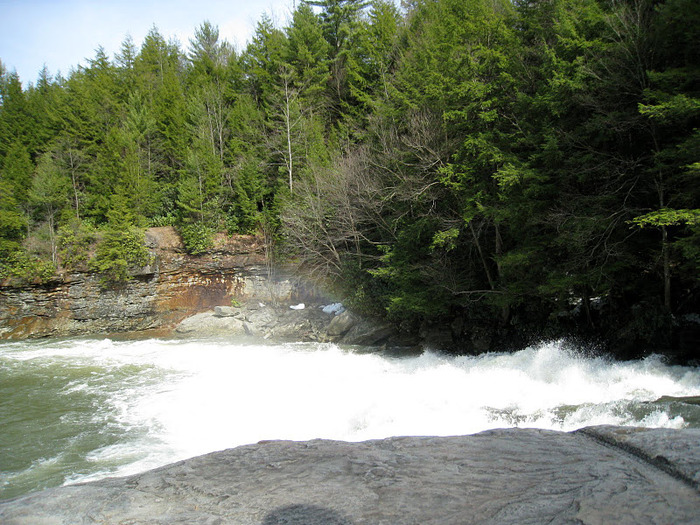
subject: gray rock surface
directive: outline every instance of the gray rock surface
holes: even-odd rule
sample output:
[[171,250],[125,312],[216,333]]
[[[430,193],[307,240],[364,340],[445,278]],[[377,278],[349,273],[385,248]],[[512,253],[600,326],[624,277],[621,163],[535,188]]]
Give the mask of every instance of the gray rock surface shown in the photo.
[[239,307],[223,306],[214,306],[214,315],[217,317],[237,317],[241,315],[241,310]]
[[695,487],[700,489],[700,454],[697,450],[700,446],[700,429],[686,429],[682,432],[669,429],[654,429],[627,427],[601,426],[580,430],[604,443],[621,449],[657,467]]
[[338,315],[323,312],[321,305],[315,305],[302,309],[291,309],[286,305],[271,306],[255,302],[247,302],[237,307],[215,306],[212,311],[198,313],[182,320],[175,328],[175,334],[191,336],[214,336],[223,337],[245,335],[261,339],[281,341],[300,341],[333,342],[351,345],[376,346],[389,343],[397,343],[393,346],[411,346],[397,336],[395,328],[390,325],[361,317],[346,311]]
[[332,318],[327,330],[328,335],[333,337],[345,335],[358,321],[356,317],[351,312],[346,310],[346,311]]
[[[572,433],[532,430],[494,430],[471,436],[447,437],[402,437],[358,443],[317,440],[306,442],[271,441],[210,454],[133,476],[53,489],[0,503],[0,522],[7,525],[102,524],[302,524],[306,525],[415,524],[513,524],[578,523],[597,524],[698,523],[700,496],[695,483],[700,449],[696,431],[663,431],[596,427]],[[689,458],[680,468],[690,474],[683,480],[647,460],[653,454],[663,454],[670,464],[678,457]]]
[[[388,324],[379,322],[369,319],[358,320],[340,339],[340,342],[347,344],[362,345],[370,346],[379,345],[388,341],[397,341],[397,336],[396,329],[392,326]],[[340,315],[345,315],[346,312]]]
[[219,335],[223,333],[230,335],[246,335],[244,323],[240,320],[233,317],[221,317],[212,312],[201,312],[185,319],[177,325],[175,332],[179,334],[195,335],[199,336],[214,335]]

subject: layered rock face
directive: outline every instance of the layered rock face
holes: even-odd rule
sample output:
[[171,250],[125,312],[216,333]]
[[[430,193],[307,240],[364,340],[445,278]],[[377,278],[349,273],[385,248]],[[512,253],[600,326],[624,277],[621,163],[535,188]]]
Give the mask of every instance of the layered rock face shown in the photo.
[[46,285],[17,288],[0,285],[0,339],[111,333],[166,328],[194,313],[236,301],[305,301],[316,292],[303,284],[280,275],[272,275],[266,265],[263,245],[253,236],[218,237],[213,250],[203,256],[193,257],[185,253],[180,239],[172,227],[150,228],[146,233],[146,241],[153,257],[153,264],[135,272],[134,278],[121,288],[111,289],[102,286],[99,275],[85,272],[68,274]]
[[289,525],[503,524],[579,523],[596,524],[697,523],[700,507],[700,429],[673,430],[596,427],[570,433],[520,429],[494,430],[471,436],[449,437],[401,437],[358,443],[317,440],[308,442],[271,441],[210,454],[134,476],[54,489],[0,503],[0,522],[9,525],[39,524],[50,525],[83,523]]

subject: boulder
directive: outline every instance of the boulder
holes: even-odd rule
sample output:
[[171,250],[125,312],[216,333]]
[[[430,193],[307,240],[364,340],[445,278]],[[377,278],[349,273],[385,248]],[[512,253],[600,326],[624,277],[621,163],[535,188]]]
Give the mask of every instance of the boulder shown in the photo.
[[183,320],[175,327],[175,333],[183,335],[183,334],[199,336],[238,335],[247,335],[247,331],[244,324],[241,320],[231,317],[225,317],[217,316],[213,311],[196,314]]
[[390,325],[369,320],[361,320],[352,326],[342,338],[341,342],[345,344],[362,345],[370,346],[379,345],[396,336],[396,330]]
[[241,315],[241,309],[237,307],[225,306],[214,306],[214,315],[217,317],[236,317]]
[[317,308],[307,308],[303,310],[289,310],[281,312],[271,333],[272,337],[278,340],[289,341],[319,341],[325,339],[324,334],[330,320],[329,316]]
[[335,337],[339,337],[345,335],[357,322],[357,318],[350,312],[346,310],[332,319],[326,331],[327,335],[332,338]]
[[[617,427],[597,427],[571,433],[529,429],[501,429],[470,436],[440,437],[397,437],[360,443],[318,440],[304,442],[270,441],[209,454],[136,475],[52,489],[0,503],[0,522],[6,525],[40,524],[45,525],[101,523],[157,524],[226,523],[241,525],[360,525],[597,523],[635,524],[644,523],[697,524],[700,495],[696,480],[700,454],[699,431],[621,429]],[[665,469],[649,458],[665,457]]]
[[256,327],[256,330],[261,331],[272,328],[278,324],[279,316],[273,307],[254,305],[252,309],[247,309],[244,314],[244,320],[250,325]]

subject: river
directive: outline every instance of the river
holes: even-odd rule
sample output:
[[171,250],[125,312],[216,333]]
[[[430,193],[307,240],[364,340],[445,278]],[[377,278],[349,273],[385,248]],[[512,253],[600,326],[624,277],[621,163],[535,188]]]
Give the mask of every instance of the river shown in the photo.
[[700,396],[700,368],[667,365],[659,355],[635,362],[618,362],[582,354],[560,342],[547,343],[510,354],[492,353],[474,357],[458,357],[429,352],[405,357],[385,355],[360,348],[341,348],[332,344],[257,344],[230,341],[149,339],[145,340],[69,339],[0,343],[0,500],[43,488],[137,472],[196,455],[268,439],[303,440],[321,438],[355,441],[398,435],[445,435],[466,434],[502,427],[533,427],[569,431],[586,426],[604,424],[678,428],[700,426],[700,406],[671,398]]

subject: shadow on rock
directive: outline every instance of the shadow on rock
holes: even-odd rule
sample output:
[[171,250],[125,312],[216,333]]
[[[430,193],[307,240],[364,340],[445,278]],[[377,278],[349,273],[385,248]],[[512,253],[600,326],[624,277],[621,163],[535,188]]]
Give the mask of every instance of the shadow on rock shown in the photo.
[[351,521],[334,510],[310,505],[303,505],[299,504],[282,507],[275,509],[266,515],[261,525],[354,525]]

